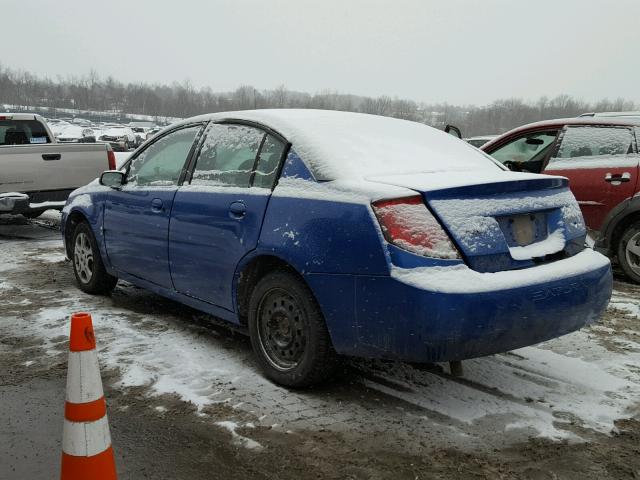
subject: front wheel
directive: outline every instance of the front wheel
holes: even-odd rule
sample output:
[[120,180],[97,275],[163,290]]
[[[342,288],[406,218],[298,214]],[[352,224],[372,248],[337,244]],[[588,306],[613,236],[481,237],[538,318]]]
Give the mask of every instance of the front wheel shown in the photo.
[[110,275],[105,270],[96,241],[91,229],[87,223],[82,222],[78,224],[74,231],[72,239],[72,256],[74,272],[77,283],[80,289],[89,294],[103,294],[111,292],[117,283],[117,278]]
[[624,232],[619,242],[617,255],[619,264],[628,278],[634,282],[640,284],[640,222],[635,222],[628,227]]
[[276,271],[262,278],[252,292],[249,304],[249,329],[251,341],[258,363],[268,378],[281,385],[292,387],[306,387],[320,382],[328,378],[333,372],[338,362],[338,357],[333,348],[324,318],[316,301],[311,292],[301,279],[287,271]]

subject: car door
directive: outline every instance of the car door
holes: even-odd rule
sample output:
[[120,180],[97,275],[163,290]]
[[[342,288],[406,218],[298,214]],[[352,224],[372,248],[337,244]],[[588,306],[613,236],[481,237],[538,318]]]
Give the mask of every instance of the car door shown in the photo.
[[286,143],[283,139],[251,126],[235,124],[211,124],[207,130],[188,184],[181,186],[176,193],[169,229],[169,258],[172,278],[176,291],[233,311],[232,285],[237,264],[246,253],[255,248],[258,241],[264,215],[286,148]]
[[129,161],[126,182],[121,189],[110,191],[105,201],[104,220],[104,237],[107,254],[111,265],[118,271],[130,274],[166,288],[172,288],[168,262],[168,237],[169,219],[174,197],[196,139],[204,125],[198,124],[174,130],[159,138]]
[[545,168],[544,173],[569,177],[571,190],[579,203],[586,223],[590,229],[599,231],[608,213],[624,200],[634,195],[638,176],[638,158],[634,134],[631,128],[617,126],[577,125],[564,127],[559,143]]

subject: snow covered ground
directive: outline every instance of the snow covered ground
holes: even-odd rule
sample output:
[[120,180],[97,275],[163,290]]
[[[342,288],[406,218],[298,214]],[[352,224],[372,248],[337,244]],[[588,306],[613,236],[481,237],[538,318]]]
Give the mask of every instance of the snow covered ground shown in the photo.
[[33,367],[65,363],[70,315],[74,311],[89,311],[93,316],[102,370],[117,372],[117,388],[143,387],[151,406],[162,411],[164,394],[177,394],[181,399],[193,403],[201,414],[214,406],[232,407],[218,425],[233,432],[232,441],[247,448],[261,449],[260,443],[234,432],[237,427],[269,426],[282,431],[327,430],[365,437],[394,431],[390,446],[408,450],[420,448],[414,439],[462,448],[498,448],[535,437],[582,442],[599,433],[609,435],[616,431],[615,420],[639,415],[640,400],[640,288],[617,281],[612,302],[602,323],[553,341],[503,354],[463,362],[464,377],[450,377],[447,365],[414,366],[402,363],[360,360],[348,361],[343,373],[327,386],[307,391],[291,391],[275,385],[263,378],[254,363],[249,343],[244,337],[210,323],[211,317],[121,282],[111,298],[84,295],[73,284],[71,264],[66,263],[56,227],[56,215],[51,213],[42,220],[0,226],[0,336],[39,345],[44,354],[32,360]]

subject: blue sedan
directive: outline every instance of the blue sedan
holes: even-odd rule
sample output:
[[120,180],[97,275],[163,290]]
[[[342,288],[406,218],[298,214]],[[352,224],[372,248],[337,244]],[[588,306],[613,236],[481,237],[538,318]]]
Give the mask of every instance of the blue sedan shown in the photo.
[[607,305],[613,284],[609,259],[585,247],[586,226],[565,178],[510,172],[478,150],[442,132],[414,122],[354,113],[308,110],[267,110],[211,114],[192,118],[170,126],[139,148],[119,170],[104,172],[100,179],[72,193],[63,211],[63,237],[79,288],[90,294],[110,293],[119,278],[235,324],[248,331],[258,362],[268,378],[287,386],[307,386],[328,378],[342,355],[424,362],[456,361],[516,349],[572,332],[597,320]]

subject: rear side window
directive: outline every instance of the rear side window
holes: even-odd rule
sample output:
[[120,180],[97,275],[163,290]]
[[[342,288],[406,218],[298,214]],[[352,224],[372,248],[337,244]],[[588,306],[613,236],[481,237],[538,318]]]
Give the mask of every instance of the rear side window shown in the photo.
[[250,126],[226,124],[211,124],[207,131],[206,136],[195,166],[191,181],[192,185],[249,187],[251,176],[261,144],[265,134],[260,130]]
[[18,145],[37,144],[52,143],[43,124],[35,120],[0,120],[0,145]]
[[581,127],[568,127],[563,135],[561,143],[555,158],[561,159],[565,159],[600,156],[621,156],[633,153],[633,137],[632,132],[629,128],[601,127]]
[[259,155],[252,186],[272,189],[276,181],[280,162],[286,146],[284,142],[271,135],[267,134]]
[[169,186],[177,184],[196,137],[202,127],[199,125],[178,130],[168,134],[157,140],[131,161],[127,177],[127,184],[142,186]]

